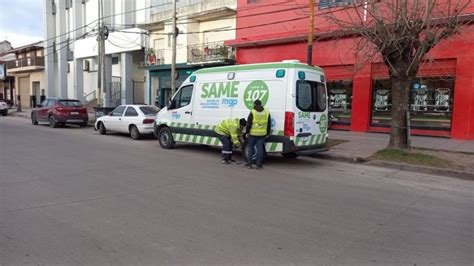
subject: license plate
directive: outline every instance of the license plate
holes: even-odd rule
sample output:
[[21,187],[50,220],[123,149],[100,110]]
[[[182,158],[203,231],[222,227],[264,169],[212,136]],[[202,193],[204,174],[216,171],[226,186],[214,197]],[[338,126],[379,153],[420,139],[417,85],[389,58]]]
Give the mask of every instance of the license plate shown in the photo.
[[307,137],[303,137],[302,136],[301,141],[305,142],[308,141],[309,138]]
[[74,115],[79,115],[79,112],[72,112],[69,114]]

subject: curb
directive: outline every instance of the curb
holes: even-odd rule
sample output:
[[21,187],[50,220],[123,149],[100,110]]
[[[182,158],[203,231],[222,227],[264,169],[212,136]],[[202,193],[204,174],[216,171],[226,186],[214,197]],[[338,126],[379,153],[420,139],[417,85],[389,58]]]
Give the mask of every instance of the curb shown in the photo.
[[350,157],[339,155],[334,155],[324,154],[320,153],[322,154],[316,154],[310,155],[310,157],[320,159],[328,160],[332,160],[350,163],[364,163],[368,161],[364,158],[360,157]]
[[20,112],[22,113],[14,112],[10,112],[9,111],[8,116],[15,117],[20,117],[28,119],[30,119],[30,114],[26,112]]
[[448,169],[430,167],[426,166],[413,165],[402,163],[397,163],[378,160],[370,161],[364,158],[360,157],[352,157],[354,158],[338,155],[316,154],[309,157],[321,159],[339,161],[349,163],[357,163],[366,165],[386,168],[405,171],[421,173],[430,174],[440,176],[451,177],[465,180],[469,180],[474,181],[474,173],[460,171]]
[[366,165],[370,165],[394,169],[421,173],[430,174],[441,176],[452,177],[461,179],[466,180],[470,180],[474,181],[474,173],[460,171],[448,169],[439,168],[424,166],[413,165],[402,163],[396,163],[378,160],[367,162]]

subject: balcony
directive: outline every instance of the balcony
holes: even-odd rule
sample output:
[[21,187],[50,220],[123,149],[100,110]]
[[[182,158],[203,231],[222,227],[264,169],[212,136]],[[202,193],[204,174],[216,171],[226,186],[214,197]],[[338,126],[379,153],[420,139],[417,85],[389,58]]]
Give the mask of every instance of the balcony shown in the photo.
[[7,64],[7,68],[9,73],[14,73],[30,71],[40,70],[44,69],[45,63],[44,57],[26,57],[28,58],[17,59],[12,61],[8,61]]
[[208,43],[196,45],[188,46],[188,64],[192,64],[199,65],[203,64],[224,63],[235,63],[235,50],[229,46],[225,46],[223,42],[216,42],[212,43]]
[[146,53],[145,58],[145,62],[142,63],[142,67],[149,66],[162,65],[164,64],[165,56],[164,58],[165,51],[164,49],[154,50],[151,49]]

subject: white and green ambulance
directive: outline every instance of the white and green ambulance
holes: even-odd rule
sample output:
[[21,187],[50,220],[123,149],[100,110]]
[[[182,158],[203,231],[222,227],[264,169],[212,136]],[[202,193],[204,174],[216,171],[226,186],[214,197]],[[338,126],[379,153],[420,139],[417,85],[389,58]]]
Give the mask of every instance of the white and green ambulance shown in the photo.
[[287,157],[294,157],[301,153],[312,153],[326,150],[328,122],[327,95],[324,72],[320,67],[306,65],[295,60],[272,63],[254,64],[207,68],[198,70],[185,80],[168,105],[158,113],[155,124],[155,134],[162,148],[168,149],[173,148],[176,142],[201,144],[213,146],[222,146],[214,130],[215,126],[224,119],[233,118],[246,118],[253,107],[253,103],[256,99],[260,99],[264,107],[268,109],[272,118],[271,135],[267,138],[265,147],[267,153],[280,153]]

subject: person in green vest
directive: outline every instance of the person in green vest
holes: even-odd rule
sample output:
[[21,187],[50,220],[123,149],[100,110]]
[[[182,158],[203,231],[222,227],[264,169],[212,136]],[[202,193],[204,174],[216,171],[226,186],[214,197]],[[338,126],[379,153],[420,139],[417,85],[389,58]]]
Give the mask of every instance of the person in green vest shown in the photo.
[[252,163],[254,147],[256,150],[256,161],[257,169],[259,170],[263,168],[262,162],[263,158],[265,141],[266,137],[270,135],[271,127],[271,119],[269,111],[263,107],[260,100],[255,100],[254,105],[254,109],[250,113],[247,120],[246,135],[248,138],[247,159],[247,163],[245,165],[247,168],[252,169]]
[[222,149],[222,163],[229,164],[233,161],[232,158],[232,150],[233,146],[238,147],[241,145],[239,137],[242,132],[242,130],[246,125],[246,120],[243,118],[240,119],[237,118],[233,119],[227,119],[222,121],[216,126],[215,131],[223,146]]

